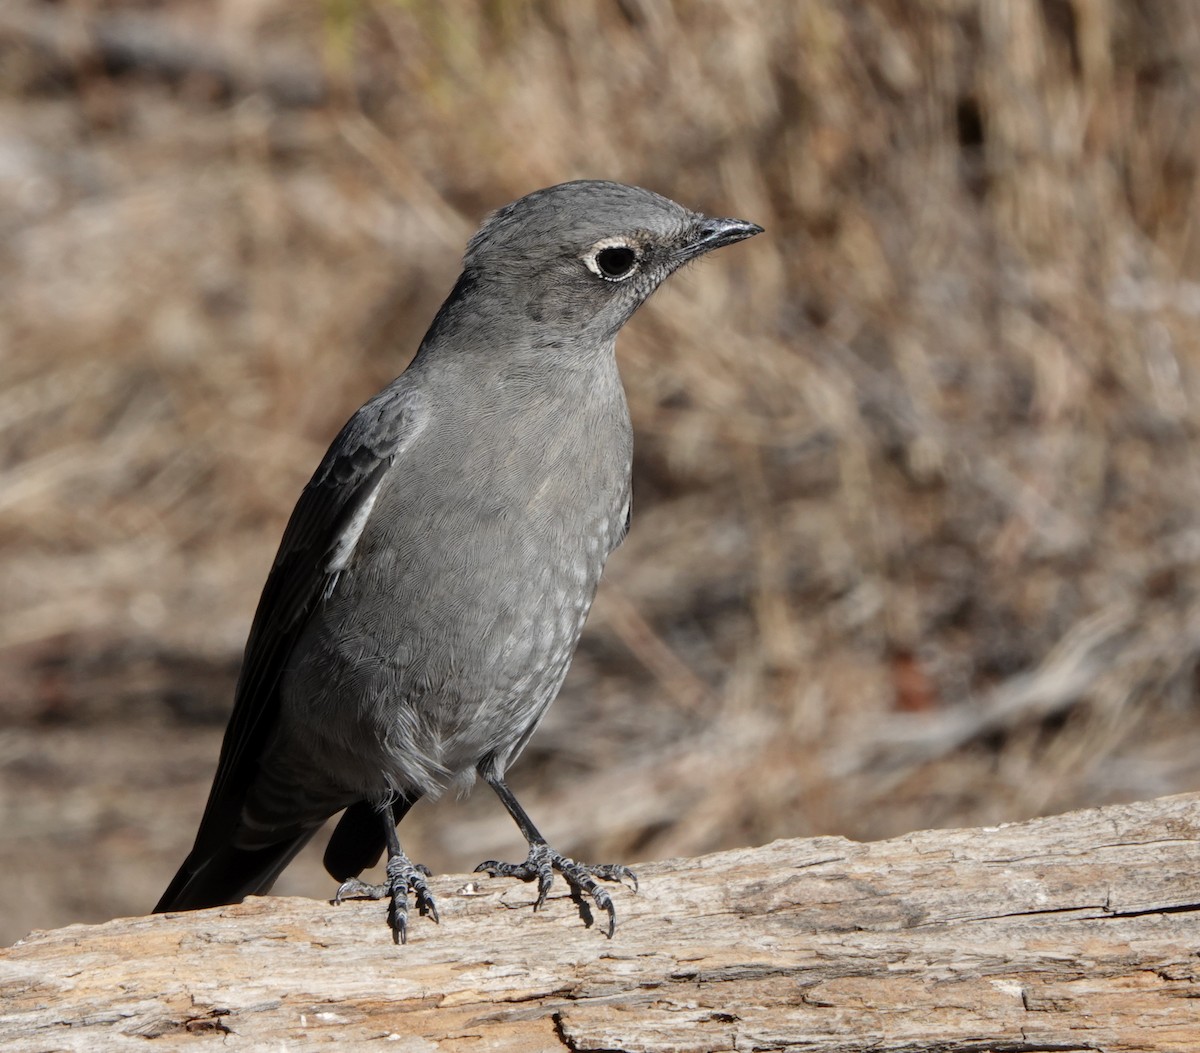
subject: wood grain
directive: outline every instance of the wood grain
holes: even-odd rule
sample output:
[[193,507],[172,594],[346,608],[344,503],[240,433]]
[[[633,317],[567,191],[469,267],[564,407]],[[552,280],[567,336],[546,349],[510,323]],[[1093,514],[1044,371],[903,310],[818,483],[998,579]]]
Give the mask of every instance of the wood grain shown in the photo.
[[618,892],[619,929],[612,942],[585,925],[564,891],[535,915],[527,886],[460,875],[435,878],[443,923],[414,919],[408,946],[391,944],[382,905],[257,897],[239,906],[39,932],[0,954],[0,1050],[73,1050],[374,1048],[411,1051],[568,1050],[709,1053],[728,1050],[891,1051],[1200,1051],[1200,795],[1185,795],[989,828],[922,832],[866,845],[834,837],[776,842],[767,846],[642,866],[640,895]]

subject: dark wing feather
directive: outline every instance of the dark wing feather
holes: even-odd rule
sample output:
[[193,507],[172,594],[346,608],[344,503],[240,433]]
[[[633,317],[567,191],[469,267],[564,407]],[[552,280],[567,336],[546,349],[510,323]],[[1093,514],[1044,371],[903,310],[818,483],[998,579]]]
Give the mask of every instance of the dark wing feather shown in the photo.
[[[350,552],[386,473],[422,425],[421,409],[404,375],[362,407],[342,429],[298,500],[263,590],[246,645],[243,665],[213,784],[192,852],[171,887],[181,887],[213,857],[228,847],[278,712],[278,690],[283,671],[312,610],[335,582],[340,567]],[[172,909],[170,889],[156,910]]]

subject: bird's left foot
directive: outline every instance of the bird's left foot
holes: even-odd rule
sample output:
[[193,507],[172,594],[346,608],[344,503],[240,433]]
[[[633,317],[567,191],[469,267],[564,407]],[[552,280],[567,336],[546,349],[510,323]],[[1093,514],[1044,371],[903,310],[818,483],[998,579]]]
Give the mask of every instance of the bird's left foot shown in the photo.
[[552,885],[554,871],[560,872],[570,887],[573,898],[582,905],[584,895],[589,896],[600,910],[606,912],[608,919],[607,935],[610,939],[614,936],[616,921],[615,910],[610,893],[599,884],[601,880],[627,884],[635,894],[638,888],[637,876],[626,866],[617,864],[591,865],[577,862],[552,849],[544,842],[530,843],[529,855],[523,863],[515,864],[489,860],[476,867],[475,872],[485,872],[491,876],[513,877],[527,882],[538,881],[538,897],[534,904],[534,911],[542,906]]
[[431,875],[429,868],[412,862],[402,853],[388,859],[385,881],[377,885],[367,883],[356,877],[344,881],[338,889],[333,901],[336,905],[347,899],[389,899],[388,921],[395,942],[403,944],[407,942],[408,892],[412,889],[420,916],[428,916],[437,924],[439,919],[436,903],[425,879]]

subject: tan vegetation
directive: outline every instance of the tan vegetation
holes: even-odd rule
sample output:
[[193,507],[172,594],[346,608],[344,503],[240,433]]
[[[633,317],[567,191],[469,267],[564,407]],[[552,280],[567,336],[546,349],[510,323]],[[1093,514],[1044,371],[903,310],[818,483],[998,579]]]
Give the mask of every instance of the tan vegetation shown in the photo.
[[[926,0],[467,2],[231,0],[17,2],[0,7],[0,699],[0,940],[40,926],[146,911],[187,847],[207,789],[241,648],[261,583],[295,496],[344,417],[402,368],[454,276],[465,239],[486,210],[538,186],[587,175],[641,183],[700,209],[759,221],[768,234],[677,277],[630,325],[619,349],[638,436],[634,531],[612,564],[565,693],[516,773],[529,809],[568,851],[633,861],[820,832],[870,839],[930,825],[983,823],[1196,787],[1200,774],[1198,512],[1200,10],[1185,0]],[[492,800],[421,807],[405,825],[409,853],[442,870],[521,850],[518,836]],[[311,857],[287,874],[279,891],[329,894]]]

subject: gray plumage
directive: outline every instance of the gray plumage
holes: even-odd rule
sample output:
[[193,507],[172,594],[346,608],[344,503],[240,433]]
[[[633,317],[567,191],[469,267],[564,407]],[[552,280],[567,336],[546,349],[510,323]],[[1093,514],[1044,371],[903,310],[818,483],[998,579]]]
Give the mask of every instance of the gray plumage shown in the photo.
[[[525,864],[482,863],[480,870],[538,881],[540,906],[556,870],[608,914],[610,936],[615,918],[610,896],[595,880],[634,879],[625,867],[576,864],[548,847],[503,781],[506,768],[524,747],[562,684],[604,566],[629,524],[632,432],[614,352],[617,331],[672,270],[708,250],[760,232],[743,221],[708,219],[650,191],[608,182],[579,181],[537,191],[492,214],[469,243],[461,275],[407,370],[360,409],[342,429],[298,501],[259,602],[212,791],[193,849],[155,910],[209,907],[264,892],[325,819],[346,808],[324,858],[343,895],[388,897],[393,932],[404,940],[409,889],[422,913],[438,916],[422,872],[401,851],[394,827],[415,801],[482,776],[495,790],[531,844]],[[384,885],[367,886],[356,877],[386,849],[389,859]]]

